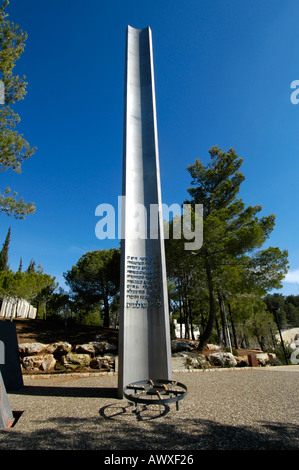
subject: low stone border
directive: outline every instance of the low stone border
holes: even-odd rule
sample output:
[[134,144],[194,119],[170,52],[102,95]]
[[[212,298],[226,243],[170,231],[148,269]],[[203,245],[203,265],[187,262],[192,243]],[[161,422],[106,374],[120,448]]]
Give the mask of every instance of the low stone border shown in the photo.
[[236,371],[247,370],[260,369],[260,367],[230,367],[226,368],[222,367],[214,367],[216,368],[198,369],[186,369],[174,370],[171,372],[176,373],[185,373],[210,372],[223,371],[227,371],[238,370]]
[[[23,375],[23,379],[25,377],[31,379],[48,379],[64,377],[74,377],[76,378],[110,376],[116,376],[119,374],[116,372],[71,372],[67,373],[57,373],[43,374],[45,373],[33,374],[28,373]],[[186,369],[172,370],[172,373],[193,373],[208,372],[227,371],[238,370],[236,371],[247,370],[260,369],[260,367],[235,367],[223,368],[217,367],[219,368],[203,369]]]
[[51,379],[63,377],[65,378],[68,377],[74,377],[78,378],[83,377],[81,378],[88,377],[113,376],[117,376],[117,372],[112,372],[109,371],[105,372],[81,372],[57,373],[43,374],[45,373],[34,374],[26,373],[28,374],[23,374],[23,378],[28,378],[33,380],[36,379]]

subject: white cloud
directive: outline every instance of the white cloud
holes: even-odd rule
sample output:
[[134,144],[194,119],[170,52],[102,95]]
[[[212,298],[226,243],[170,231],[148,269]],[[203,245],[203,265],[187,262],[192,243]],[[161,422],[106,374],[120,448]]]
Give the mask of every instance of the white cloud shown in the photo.
[[283,281],[289,283],[299,283],[299,269],[297,269],[295,270],[289,271],[286,275]]

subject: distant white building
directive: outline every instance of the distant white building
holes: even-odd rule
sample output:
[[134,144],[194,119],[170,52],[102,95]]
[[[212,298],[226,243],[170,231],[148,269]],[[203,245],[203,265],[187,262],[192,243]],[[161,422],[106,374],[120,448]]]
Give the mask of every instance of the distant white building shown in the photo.
[[[178,338],[185,338],[185,324],[179,324],[175,318],[173,321],[175,332],[175,337]],[[196,340],[199,339],[200,332],[198,328],[198,327],[193,326],[193,330],[194,336]],[[190,340],[192,337],[191,332],[191,328],[189,325],[189,336]]]
[[[282,331],[282,335],[283,341],[290,345],[293,349],[294,348],[298,347],[296,343],[298,343],[297,342],[299,338],[299,327],[296,328],[292,328],[287,330]],[[277,334],[275,336],[278,343],[280,343],[280,336],[281,335]]]
[[0,313],[0,317],[7,318],[26,318],[35,319],[37,314],[37,309],[31,305],[25,300],[12,297],[5,297],[2,302]]

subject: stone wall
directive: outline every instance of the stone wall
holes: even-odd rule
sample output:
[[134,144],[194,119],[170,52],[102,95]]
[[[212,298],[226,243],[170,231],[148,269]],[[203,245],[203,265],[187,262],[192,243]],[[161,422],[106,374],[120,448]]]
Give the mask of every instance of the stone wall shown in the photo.
[[77,345],[72,345],[67,342],[58,342],[49,344],[37,343],[23,343],[19,344],[19,351],[22,370],[22,373],[60,371],[69,371],[87,369],[95,369],[107,371],[115,371],[115,355],[117,351],[116,345],[104,341],[99,342],[93,342]]
[[[116,371],[117,355],[117,348],[116,344],[111,343],[104,341],[94,341],[83,344],[73,345],[67,342],[58,342],[49,344],[39,343],[23,343],[19,344],[19,351],[22,370],[23,373],[85,371],[90,371],[95,370],[108,372],[112,372]],[[190,341],[182,341],[172,340],[172,353],[174,357],[180,357],[180,361],[185,369],[200,369],[238,367],[247,367],[251,365],[247,355],[241,356],[234,356],[230,353],[220,351],[218,346],[209,345],[205,355],[200,354],[196,351],[197,343]],[[277,358],[274,354],[259,352],[255,352],[256,362],[258,366],[272,365],[279,365]]]
[[269,353],[265,353],[261,351],[257,351],[248,355],[236,356],[228,352],[223,352],[220,347],[212,344],[207,344],[205,354],[199,354],[196,350],[198,343],[192,341],[172,340],[172,352],[174,356],[183,358],[186,369],[207,369],[217,367],[223,368],[238,367],[248,367],[253,365],[248,356],[254,356],[255,360],[254,363],[258,366],[281,365],[280,361],[277,359],[275,354]]

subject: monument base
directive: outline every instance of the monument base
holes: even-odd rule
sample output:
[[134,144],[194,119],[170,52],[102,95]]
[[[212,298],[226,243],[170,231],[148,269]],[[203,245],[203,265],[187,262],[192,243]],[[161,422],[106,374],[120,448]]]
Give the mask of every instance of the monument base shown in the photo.
[[133,401],[136,405],[136,413],[139,414],[139,404],[150,405],[161,405],[165,406],[170,403],[176,403],[176,409],[179,410],[179,401],[183,399],[187,394],[187,387],[183,384],[179,382],[171,380],[154,380],[151,379],[140,381],[130,384],[124,388],[124,395],[128,400]]

